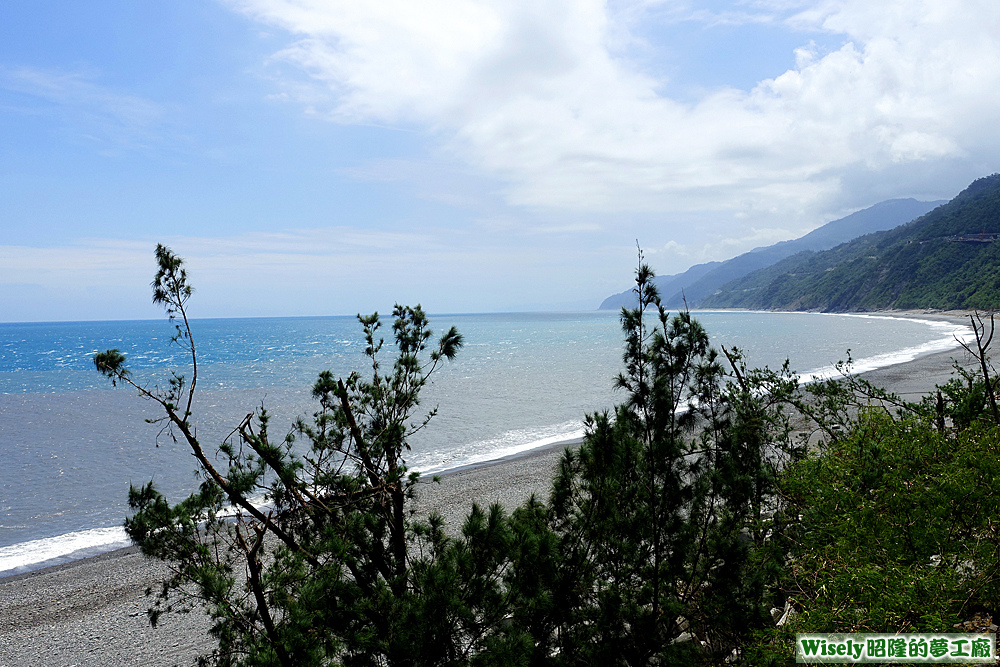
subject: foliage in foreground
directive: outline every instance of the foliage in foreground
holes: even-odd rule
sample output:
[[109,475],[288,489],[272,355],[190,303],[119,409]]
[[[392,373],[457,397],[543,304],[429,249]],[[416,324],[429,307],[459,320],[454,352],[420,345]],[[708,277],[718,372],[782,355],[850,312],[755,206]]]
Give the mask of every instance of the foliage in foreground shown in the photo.
[[[438,626],[449,617],[436,615],[433,596],[416,595],[436,575],[432,564],[442,544],[439,526],[416,531],[405,509],[417,478],[406,469],[407,438],[426,424],[431,414],[413,423],[420,391],[440,362],[452,359],[463,344],[461,336],[452,328],[428,351],[430,331],[421,308],[395,307],[393,329],[396,357],[388,368],[383,368],[379,316],[360,317],[372,370],[369,378],[353,372],[345,381],[321,372],[312,392],[319,405],[311,423],[300,419],[290,437],[272,442],[266,411],[240,421],[231,439],[218,447],[226,465],[217,468],[197,437],[193,417],[198,358],[186,306],[192,291],[181,259],[160,245],[153,300],[163,305],[176,328],[175,342],[185,347],[191,358],[191,380],[173,374],[165,392],[136,383],[117,349],[96,355],[95,366],[115,383],[127,383],[161,406],[167,428],[192,449],[204,479],[198,492],[172,507],[152,484],[131,491],[129,500],[135,514],[125,522],[128,535],[146,554],[172,563],[174,575],[165,582],[149,618],[155,624],[161,613],[202,604],[212,616],[219,649],[204,659],[218,664],[281,665],[325,664],[332,657],[346,664],[405,664],[421,644],[441,660],[460,650]],[[294,437],[307,441],[307,446],[297,450]],[[417,614],[428,624],[408,623]]]
[[855,377],[809,386],[813,399],[801,408],[816,418],[825,435],[817,453],[789,466],[782,474],[781,491],[791,520],[783,531],[788,565],[780,580],[790,610],[789,623],[758,636],[758,641],[748,649],[752,664],[791,661],[791,638],[795,632],[950,632],[995,631],[990,625],[1000,614],[1000,426],[992,406],[996,375],[986,355],[992,333],[980,317],[972,317],[975,344],[964,345],[977,374],[956,364],[956,377],[919,402],[907,402]]
[[[126,530],[145,554],[170,562],[174,574],[159,591],[149,617],[202,605],[211,615],[218,646],[202,663],[222,665],[599,665],[780,664],[790,659],[790,632],[942,630],[973,615],[997,614],[999,462],[994,387],[983,344],[972,350],[983,369],[945,386],[941,400],[910,405],[858,379],[815,384],[804,401],[790,370],[748,369],[737,350],[714,351],[699,323],[686,311],[672,317],[660,308],[649,268],[641,264],[635,277],[639,309],[623,310],[624,370],[616,381],[625,399],[614,411],[589,415],[584,443],[563,455],[547,501],[533,499],[508,514],[501,507],[472,507],[458,538],[447,535],[439,516],[415,521],[409,507],[417,477],[406,470],[407,438],[434,414],[419,415],[419,392],[439,363],[454,358],[463,341],[453,328],[434,345],[421,309],[396,306],[393,329],[395,359],[385,363],[378,316],[360,317],[370,363],[369,374],[339,379],[321,372],[313,390],[318,406],[312,420],[299,420],[290,437],[272,442],[266,411],[243,420],[220,449],[224,465],[198,441],[193,422],[198,357],[185,306],[192,293],[181,259],[160,245],[153,300],[164,305],[191,360],[191,381],[175,374],[162,392],[134,379],[117,349],[95,356],[97,370],[161,405],[164,424],[194,452],[204,478],[199,491],[173,506],[151,484],[132,490]],[[813,422],[821,439],[811,454],[791,434],[791,407]]]
[[792,508],[803,514],[795,535],[795,561],[790,572],[789,592],[803,612],[795,626],[823,631],[876,632],[942,632],[979,612],[996,613],[1000,566],[1000,524],[995,509],[1000,506],[1000,442],[995,424],[977,424],[956,435],[940,432],[929,420],[911,416],[896,421],[880,411],[863,412],[848,435],[829,444],[825,454],[790,468],[783,483]]
[[[558,546],[547,569],[557,573],[553,593],[563,593],[546,634],[531,632],[539,647],[536,663],[623,665],[717,663],[737,655],[750,633],[772,625],[769,610],[774,591],[771,571],[781,560],[769,547],[768,525],[776,509],[778,469],[802,452],[790,442],[788,421],[782,409],[797,385],[789,372],[747,371],[735,352],[726,352],[734,376],[727,382],[719,355],[709,347],[706,331],[687,312],[671,317],[659,306],[648,266],[639,266],[636,284],[639,308],[622,312],[625,336],[624,369],[617,382],[627,400],[613,412],[588,416],[586,438],[577,452],[567,451],[555,477],[546,529]],[[654,308],[653,322],[645,309]]]

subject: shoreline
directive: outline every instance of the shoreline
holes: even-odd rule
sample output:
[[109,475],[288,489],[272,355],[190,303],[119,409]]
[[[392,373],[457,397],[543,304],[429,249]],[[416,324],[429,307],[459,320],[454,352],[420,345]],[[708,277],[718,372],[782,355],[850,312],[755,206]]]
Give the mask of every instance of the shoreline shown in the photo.
[[[4,549],[27,547],[28,552],[11,551],[12,558],[0,558],[9,568],[0,573],[0,580],[70,563],[128,547],[128,540],[120,529],[112,536],[107,531],[115,531],[116,525],[107,528],[77,529],[68,533],[45,538],[29,539]],[[881,368],[905,364],[924,356],[937,353],[950,335],[920,346],[904,348],[892,353],[854,360],[854,371],[857,376],[880,372],[879,364],[890,364]],[[849,313],[827,313],[808,311],[804,314],[821,315],[867,317],[890,319],[909,319],[926,322],[945,322],[952,327],[970,328],[967,319],[969,313],[962,311],[934,311],[909,310],[905,311],[880,311]],[[564,434],[563,440],[537,445],[526,443],[523,450],[495,458],[471,461],[443,470],[422,473],[423,481],[435,476],[443,476],[485,466],[491,466],[522,457],[540,454],[552,448],[560,449],[579,440],[581,431]],[[800,377],[800,382],[805,383],[837,376],[833,364],[804,372]],[[742,309],[710,309],[702,312],[759,312]],[[44,559],[26,563],[20,559],[40,556]],[[803,313],[789,311],[788,315],[799,315]]]
[[[467,478],[482,475],[487,470],[495,466],[501,466],[536,458],[545,458],[560,454],[566,447],[575,447],[582,443],[582,438],[571,438],[525,450],[494,459],[465,464],[458,467],[435,473],[422,473],[418,485],[435,485],[433,478],[448,479],[455,477]],[[101,552],[93,555],[76,558],[33,569],[6,575],[0,575],[0,585],[11,582],[49,573],[53,573],[71,569],[78,564],[103,561],[127,555],[139,553],[139,547],[131,545]]]
[[[953,364],[951,360],[965,353],[957,347],[946,351],[923,353],[912,359],[860,372],[855,374],[904,398],[927,393],[937,384],[945,382],[952,373]],[[535,458],[544,459],[551,458],[554,453],[560,453],[567,447],[579,445],[583,438],[575,437],[524,450],[498,458],[464,464],[439,472],[421,473],[420,485],[432,484],[435,477],[443,479],[457,477],[475,479],[482,475],[482,470]],[[968,311],[887,310],[866,312],[830,313],[836,315],[877,316],[921,320],[943,321],[968,327],[967,319],[972,313]],[[71,554],[51,559],[67,558],[67,560],[6,575],[0,575],[0,584],[30,576],[38,573],[59,571],[85,561],[95,561],[138,550],[136,546],[125,546],[73,559]],[[932,373],[936,379],[929,381],[924,373],[912,373],[911,365],[933,357],[948,357],[948,364],[933,363]],[[705,312],[758,312],[742,309],[710,309]],[[805,311],[823,314],[819,311]]]
[[[148,586],[154,586],[166,575],[166,564],[144,558],[135,545],[0,578],[0,665],[68,664],[84,665],[167,665],[188,663],[214,645],[207,632],[211,621],[203,612],[163,615],[156,629],[150,628],[145,612],[150,602],[143,593]],[[498,459],[470,464],[439,473],[424,475],[416,491],[414,507],[421,516],[435,510],[443,516],[449,532],[457,532],[473,501],[485,507],[497,501],[511,510],[534,494],[546,499],[552,476],[565,447],[580,443],[578,439],[553,443]],[[954,358],[961,360],[965,353],[959,347],[858,374],[873,383],[910,400],[951,378]],[[938,319],[965,325],[959,313],[871,313],[920,319]]]

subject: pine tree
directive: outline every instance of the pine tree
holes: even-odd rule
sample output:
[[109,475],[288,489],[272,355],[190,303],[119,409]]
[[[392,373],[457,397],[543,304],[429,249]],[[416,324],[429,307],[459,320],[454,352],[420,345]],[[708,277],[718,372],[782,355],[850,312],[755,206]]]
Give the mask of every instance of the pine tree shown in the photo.
[[[174,575],[164,582],[149,616],[154,625],[161,613],[204,606],[211,615],[218,648],[202,662],[223,665],[440,664],[464,642],[460,625],[442,624],[429,582],[458,557],[441,555],[456,548],[443,536],[438,518],[423,526],[411,521],[406,506],[418,477],[405,466],[408,437],[428,424],[434,410],[414,422],[421,390],[441,363],[453,359],[464,341],[453,327],[429,350],[431,332],[422,309],[396,305],[393,315],[394,360],[384,369],[380,317],[360,317],[371,375],[352,374],[345,380],[322,371],[312,390],[319,406],[310,423],[300,418],[291,435],[276,442],[270,436],[268,415],[264,409],[240,421],[231,438],[217,447],[225,462],[218,466],[196,434],[194,415],[198,371],[196,345],[186,306],[192,291],[182,260],[161,244],[155,251],[159,269],[153,283],[153,302],[163,305],[177,332],[173,340],[189,353],[191,376],[172,374],[166,390],[143,384],[130,373],[124,356],[116,349],[95,355],[95,367],[115,384],[126,384],[159,405],[166,428],[189,447],[199,463],[203,481],[197,493],[172,506],[152,483],[131,490],[129,500],[135,514],[126,520],[126,533],[147,555],[170,562]],[[439,603],[450,609],[461,601],[452,596]]]
[[747,370],[738,351],[726,351],[732,375],[728,382],[719,356],[709,345],[708,334],[688,311],[671,316],[662,308],[651,281],[653,273],[640,259],[636,277],[637,308],[623,310],[624,370],[615,383],[626,395],[616,410],[587,416],[585,440],[577,452],[566,451],[557,474],[548,508],[521,508],[514,518],[533,518],[532,556],[514,564],[513,589],[525,596],[517,603],[543,612],[515,617],[532,636],[536,647],[533,664],[588,664],[629,665],[717,663],[737,656],[752,632],[772,623],[768,613],[781,560],[773,545],[778,469],[801,451],[792,446],[783,409],[798,383],[791,371]]

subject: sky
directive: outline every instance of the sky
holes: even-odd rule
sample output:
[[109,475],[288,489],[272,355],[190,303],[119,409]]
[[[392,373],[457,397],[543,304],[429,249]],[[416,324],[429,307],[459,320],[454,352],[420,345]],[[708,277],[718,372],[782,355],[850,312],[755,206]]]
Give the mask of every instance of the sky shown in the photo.
[[819,225],[889,198],[950,199],[974,179],[1000,170],[1000,4],[993,0],[383,0],[175,0],[159,3],[124,0],[5,0],[0,6],[0,322],[156,318],[150,296],[155,244],[165,243],[186,260],[196,293],[189,306],[194,317],[349,315],[420,302],[428,313],[595,309],[604,297],[629,287],[638,243],[657,274],[667,275],[807,233]]

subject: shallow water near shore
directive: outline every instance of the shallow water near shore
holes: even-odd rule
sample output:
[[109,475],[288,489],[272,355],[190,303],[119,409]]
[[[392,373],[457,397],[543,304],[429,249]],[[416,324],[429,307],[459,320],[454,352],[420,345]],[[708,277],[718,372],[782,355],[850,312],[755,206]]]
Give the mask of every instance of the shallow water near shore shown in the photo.
[[[195,464],[187,450],[145,419],[158,417],[153,405],[122,389],[112,390],[91,366],[95,351],[118,346],[127,356],[136,377],[149,384],[164,384],[171,369],[186,373],[179,349],[168,344],[173,329],[164,321],[0,325],[0,576],[125,545],[120,525],[127,511],[128,486],[153,480],[174,501],[196,487]],[[411,440],[410,467],[431,473],[491,460],[581,435],[584,414],[610,408],[618,398],[611,385],[621,366],[621,335],[617,312],[432,316],[431,326],[439,332],[455,324],[467,340],[456,361],[441,368],[423,394],[423,406],[440,410],[428,428]],[[364,343],[355,317],[199,320],[193,324],[199,351],[199,390],[195,408],[199,437],[205,443],[221,442],[244,415],[264,405],[272,416],[272,437],[282,438],[295,416],[312,414],[310,387],[318,371],[328,369],[339,376],[364,367]],[[968,330],[950,321],[803,313],[695,312],[715,344],[742,348],[750,365],[776,367],[786,358],[809,379],[829,373],[850,347],[858,371],[889,365],[958,346],[954,339]]]

